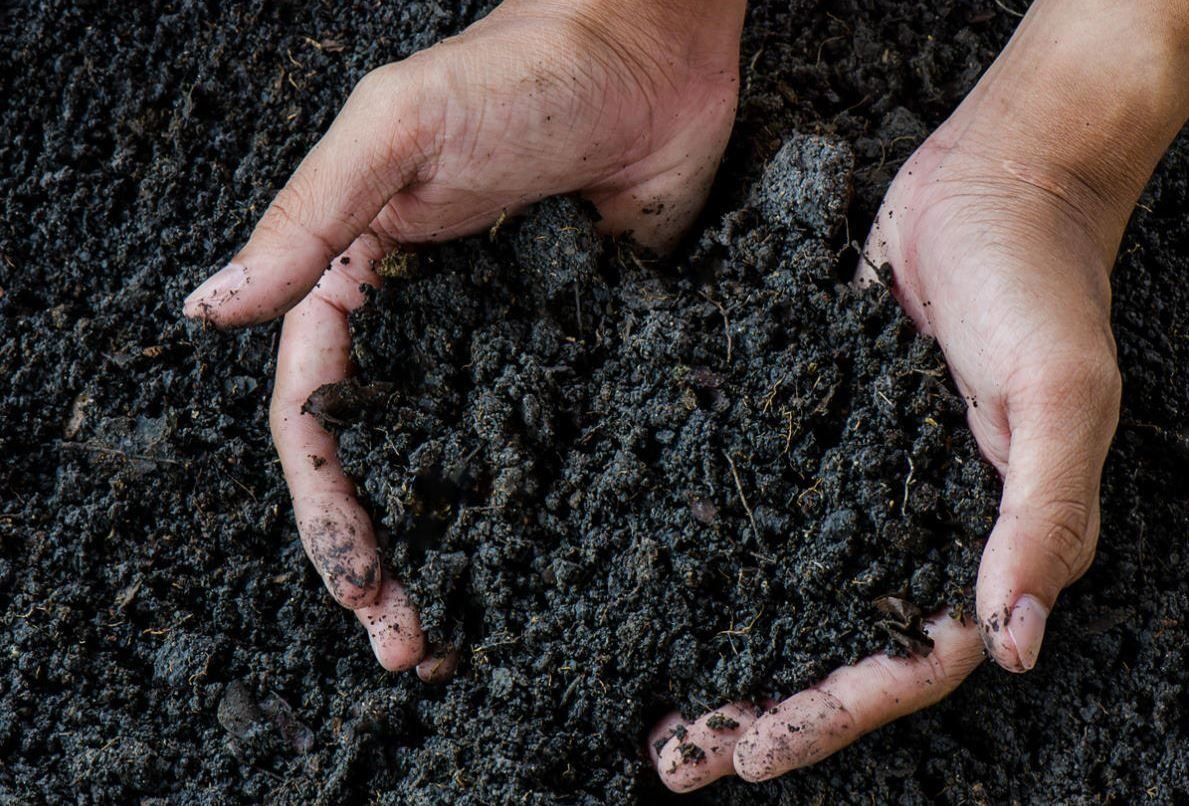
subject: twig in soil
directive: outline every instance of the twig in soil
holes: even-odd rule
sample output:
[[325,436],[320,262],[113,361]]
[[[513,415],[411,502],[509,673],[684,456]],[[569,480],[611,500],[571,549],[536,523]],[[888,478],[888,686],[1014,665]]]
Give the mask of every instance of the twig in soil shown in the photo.
[[[733,652],[736,656],[740,653],[734,642],[734,636],[738,635],[742,636],[748,634],[752,629],[765,609],[762,604],[760,609],[747,625],[747,626],[741,629],[734,628],[734,621],[732,618],[732,625],[730,629],[721,631],[715,635],[726,636],[731,646]],[[708,708],[703,710],[709,710]]]
[[520,640],[519,636],[514,636],[505,631],[502,636],[492,636],[496,639],[490,643],[472,648],[472,654],[480,654],[492,649],[502,646],[515,644]]
[[762,604],[758,611],[748,623],[745,627],[737,629],[733,627],[730,629],[721,631],[716,635],[725,635],[729,636],[740,635],[746,635],[751,631],[762,615],[764,611],[764,607]]
[[500,213],[492,227],[489,230],[489,240],[494,243],[501,227],[507,219],[508,215],[506,209],[501,209]]
[[704,292],[700,294],[715,306],[723,317],[725,334],[727,347],[726,352],[726,363],[729,365],[732,359],[733,345],[733,339],[731,333],[730,324],[727,312],[724,306],[719,302]]
[[828,37],[820,42],[817,52],[815,67],[821,66],[822,56],[822,52],[825,46],[830,43],[847,39],[846,36],[839,35],[839,36]]
[[141,635],[150,635],[158,637],[168,634],[193,618],[193,613],[183,615],[183,617],[170,626],[162,628],[149,628],[142,630]]
[[914,464],[910,455],[907,459],[909,467],[909,472],[904,483],[904,493],[902,509],[902,514],[909,515],[909,488],[915,472]]
[[229,471],[220,464],[216,463],[215,467],[219,470],[220,474],[224,476],[249,495],[253,502],[257,502],[257,498],[253,490],[237,478]]
[[1018,18],[1021,18],[1025,16],[1023,12],[1017,11],[1007,6],[1000,0],[995,0],[995,4],[1002,10],[1009,14]]
[[753,532],[753,537],[758,543],[759,539],[759,531],[754,516],[753,512],[745,496],[738,471],[732,456],[728,453],[723,453],[727,459],[733,477],[734,483],[738,492],[743,506],[749,518]]
[[74,774],[72,782],[76,784],[81,780],[85,779],[90,773],[94,765],[95,756],[103,753],[117,743],[122,738],[118,736],[111,739],[99,748],[89,748],[84,755],[86,762],[86,768],[83,772]]
[[833,120],[837,120],[842,115],[850,112],[864,105],[872,99],[872,95],[867,94],[858,102],[844,109],[836,115],[834,116]]
[[845,30],[847,34],[853,34],[853,28],[842,18],[834,14],[827,12],[825,16],[837,23]]
[[778,391],[783,382],[783,377],[776,381],[768,392],[761,400],[762,405],[761,412],[765,414],[769,412],[774,402]]
[[90,443],[77,443],[58,441],[58,446],[62,448],[72,448],[86,450],[103,454],[119,456],[129,461],[134,460],[173,465],[189,469],[189,463],[182,461],[161,457],[157,457],[141,454],[133,454],[106,446]]
[[285,779],[275,773],[274,773],[262,767],[256,766],[252,768],[277,782],[285,783]]
[[762,45],[752,57],[749,63],[747,71],[747,80],[743,95],[745,96],[749,94],[751,89],[752,83],[754,77],[756,66],[764,51],[764,47]]
[[579,285],[575,282],[574,290],[576,309],[576,321],[577,331],[580,338],[582,337],[583,326],[582,323],[582,311]]
[[820,477],[815,479],[813,485],[801,491],[798,495],[796,500],[799,506],[804,497],[811,493],[820,494],[820,488],[823,480]]

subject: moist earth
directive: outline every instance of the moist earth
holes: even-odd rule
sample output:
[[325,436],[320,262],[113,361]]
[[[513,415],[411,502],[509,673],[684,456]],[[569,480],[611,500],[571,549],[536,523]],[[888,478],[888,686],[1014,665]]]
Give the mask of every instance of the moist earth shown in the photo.
[[[277,326],[223,335],[180,320],[181,298],[246,237],[256,217],[366,69],[426,47],[488,11],[490,3],[408,3],[380,6],[15,4],[0,12],[0,94],[4,95],[0,225],[0,579],[0,796],[18,802],[629,802],[667,797],[641,754],[648,725],[671,706],[693,713],[742,694],[787,694],[868,651],[926,650],[912,620],[889,616],[888,595],[923,609],[967,610],[978,550],[993,517],[997,482],[974,448],[937,349],[915,334],[885,290],[847,287],[859,239],[897,168],[989,65],[1016,20],[1002,3],[752,3],[745,36],[739,121],[706,212],[685,245],[663,263],[593,234],[589,209],[556,199],[484,236],[419,251],[414,272],[388,284],[351,320],[366,405],[337,411],[343,456],[385,538],[388,568],[408,581],[432,639],[462,649],[457,677],[440,688],[379,670],[353,617],[334,606],[302,554],[265,423]],[[818,766],[760,786],[721,782],[689,802],[974,802],[1186,799],[1189,479],[1189,294],[1189,141],[1182,135],[1145,191],[1124,239],[1113,283],[1125,403],[1103,482],[1103,528],[1096,565],[1061,598],[1038,669],[1020,678],[986,665],[944,703],[886,728]]]

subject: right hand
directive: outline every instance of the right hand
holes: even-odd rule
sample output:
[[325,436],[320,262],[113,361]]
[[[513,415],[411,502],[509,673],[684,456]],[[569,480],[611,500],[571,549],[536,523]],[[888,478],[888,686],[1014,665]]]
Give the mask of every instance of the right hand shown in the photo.
[[[1096,0],[1037,0],[1002,55],[946,123],[917,150],[892,182],[866,246],[859,282],[879,281],[874,268],[891,266],[891,290],[918,327],[936,338],[968,407],[968,422],[985,457],[1002,473],[1004,482],[999,518],[986,543],[976,588],[979,623],[938,614],[926,625],[936,645],[927,657],[870,656],[773,706],[733,702],[686,725],[676,713],[658,723],[649,748],[661,779],[674,791],[689,791],[731,774],[759,782],[817,762],[892,720],[936,703],[960,685],[987,655],[1009,671],[1027,672],[1037,663],[1048,615],[1061,591],[1088,570],[1098,536],[1100,479],[1119,411],[1120,379],[1111,327],[1109,274],[1131,209],[1160,156],[1189,116],[1189,14],[1169,0],[1129,5]],[[701,757],[687,754],[689,743],[706,749]],[[683,739],[667,742],[680,724]]]
[[608,232],[631,232],[638,242],[663,251],[689,226],[704,202],[732,127],[738,92],[738,50],[745,3],[741,0],[704,3],[699,0],[509,0],[463,33],[409,58],[374,70],[361,80],[333,124],[276,197],[240,253],[186,299],[185,314],[225,328],[254,324],[285,314],[270,421],[304,547],[336,602],[353,610],[366,628],[378,660],[389,671],[417,667],[424,680],[440,677],[450,664],[427,656],[419,621],[401,584],[382,572],[373,528],[338,460],[335,442],[301,406],[315,389],[344,378],[350,372],[348,313],[363,302],[362,285],[377,286],[373,265],[401,244],[436,241],[475,233],[547,196],[578,192],[594,203]]

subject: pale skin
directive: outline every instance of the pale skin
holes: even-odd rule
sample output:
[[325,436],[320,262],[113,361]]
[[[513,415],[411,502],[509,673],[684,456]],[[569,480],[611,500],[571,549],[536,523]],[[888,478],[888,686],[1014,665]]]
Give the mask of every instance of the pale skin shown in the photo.
[[[893,293],[920,328],[936,337],[968,406],[969,424],[983,452],[1005,479],[1000,515],[987,544],[977,582],[977,622],[936,615],[928,626],[936,648],[927,658],[870,657],[777,704],[730,703],[686,726],[686,737],[707,754],[700,762],[683,762],[675,739],[654,748],[681,720],[673,714],[654,728],[648,745],[659,774],[671,790],[688,791],[730,774],[760,781],[814,763],[885,723],[938,702],[988,656],[1007,671],[1026,672],[1038,663],[1048,616],[1061,592],[1088,569],[1099,534],[1099,478],[1118,415],[1120,383],[1109,319],[1109,275],[1129,212],[1157,162],[1189,114],[1189,0],[1036,0],[1003,54],[946,123],[907,162],[889,190],[868,241],[858,283],[875,281],[870,266],[891,264]],[[580,192],[600,209],[603,227],[663,251],[674,243],[702,206],[732,126],[738,91],[739,38],[745,11],[743,0],[509,0],[462,35],[369,74],[269,208],[241,252],[186,300],[185,313],[220,327],[243,326],[285,314],[270,421],[304,546],[335,600],[357,613],[381,665],[392,671],[414,668],[427,682],[448,678],[456,658],[428,650],[404,589],[380,568],[372,526],[337,460],[334,440],[300,409],[312,390],[350,374],[347,314],[364,300],[359,285],[379,285],[372,265],[395,247],[475,233],[549,195]],[[646,215],[661,202],[666,215]]]

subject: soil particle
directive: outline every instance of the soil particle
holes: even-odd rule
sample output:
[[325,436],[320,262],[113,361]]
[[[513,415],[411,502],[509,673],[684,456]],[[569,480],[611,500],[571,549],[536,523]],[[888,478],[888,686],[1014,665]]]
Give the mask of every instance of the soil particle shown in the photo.
[[735,720],[720,713],[714,713],[707,719],[706,726],[713,730],[733,730],[739,727],[739,723]]
[[[341,436],[341,458],[385,528],[415,538],[394,544],[389,560],[409,588],[429,640],[473,649],[441,696],[436,723],[472,771],[536,747],[532,783],[516,771],[514,788],[489,790],[492,799],[555,780],[559,797],[570,760],[565,748],[577,725],[591,725],[582,750],[598,788],[634,791],[606,773],[638,753],[639,729],[671,702],[693,717],[708,702],[793,693],[835,666],[872,652],[927,648],[920,613],[968,601],[981,540],[993,523],[996,483],[963,426],[964,406],[945,382],[936,348],[914,331],[883,287],[861,293],[834,279],[835,257],[829,245],[800,226],[764,226],[748,206],[726,214],[675,265],[647,268],[623,246],[599,250],[590,218],[570,200],[556,198],[488,236],[421,250],[425,274],[385,286],[351,319],[360,375],[343,385],[352,395],[374,383],[391,390],[385,405],[362,410],[356,423],[329,422]],[[557,250],[586,243],[586,269],[559,276]],[[906,509],[904,478],[911,471],[919,490],[950,490]],[[497,716],[516,725],[496,737],[461,728]],[[847,181],[818,184],[818,205],[832,210]],[[872,602],[913,585],[919,604],[897,596],[892,618]],[[682,741],[682,759],[696,764],[703,749]],[[585,337],[570,288],[584,300]],[[555,232],[570,233],[555,250]]]
[[684,742],[678,745],[678,750],[683,764],[698,764],[704,762],[706,758],[706,754],[702,747],[693,743]]
[[[374,395],[330,415],[388,548],[384,560],[413,586],[433,632],[461,647],[458,675],[441,687],[379,671],[353,616],[333,603],[303,555],[268,434],[267,411],[278,324],[227,334],[180,321],[184,296],[243,243],[259,215],[366,71],[458,32],[491,2],[309,5],[146,3],[98,8],[37,1],[7,9],[0,25],[0,97],[21,99],[0,107],[0,378],[0,800],[18,802],[264,802],[491,803],[669,802],[641,749],[650,724],[676,704],[692,715],[747,691],[788,692],[869,648],[893,645],[873,600],[891,594],[921,606],[964,600],[993,499],[932,346],[916,337],[884,296],[839,287],[855,262],[844,241],[863,234],[893,174],[991,62],[1017,20],[988,1],[749,4],[739,119],[707,211],[672,263],[643,269],[594,237],[582,210],[558,204],[542,212],[579,230],[509,220],[490,238],[380,261],[398,281],[356,319],[356,353]],[[1189,143],[1183,135],[1147,187],[1125,237],[1114,277],[1114,323],[1124,381],[1123,415],[1104,476],[1099,558],[1054,610],[1038,668],[1022,677],[984,666],[952,697],[811,768],[760,786],[725,780],[682,803],[884,802],[927,803],[1186,801],[1189,591],[1188,413]],[[772,200],[778,186],[811,202],[793,212]],[[849,207],[843,190],[842,151],[853,153]],[[800,159],[814,137],[828,166]],[[376,429],[399,421],[389,447]],[[922,468],[906,490],[909,457]]]
[[759,211],[769,222],[786,227],[801,226],[821,237],[831,238],[843,223],[849,206],[854,164],[854,155],[846,143],[826,137],[793,133],[765,168],[756,198]]

